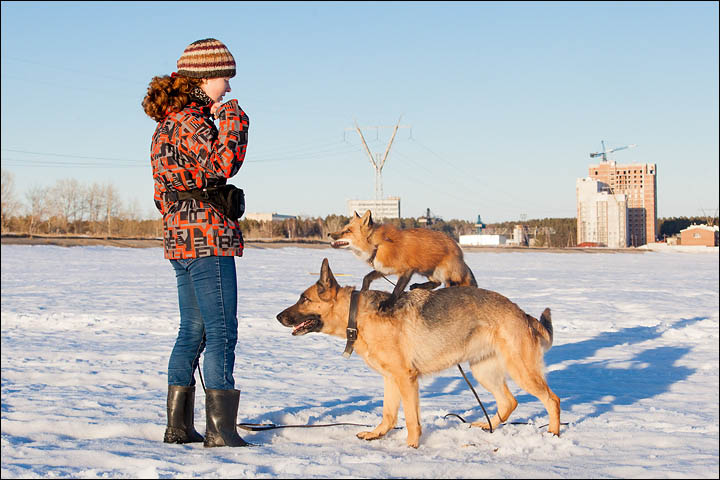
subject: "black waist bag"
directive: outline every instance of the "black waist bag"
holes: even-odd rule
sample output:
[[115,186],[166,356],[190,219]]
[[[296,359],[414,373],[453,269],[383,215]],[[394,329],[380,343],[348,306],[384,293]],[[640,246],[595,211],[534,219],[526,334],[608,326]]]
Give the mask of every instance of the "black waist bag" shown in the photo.
[[177,194],[177,200],[194,199],[209,203],[218,209],[224,216],[235,221],[239,220],[245,212],[245,202],[244,191],[231,184],[224,185],[207,187],[202,189],[194,189],[186,191],[175,191],[167,193],[168,199],[173,200],[173,194]]

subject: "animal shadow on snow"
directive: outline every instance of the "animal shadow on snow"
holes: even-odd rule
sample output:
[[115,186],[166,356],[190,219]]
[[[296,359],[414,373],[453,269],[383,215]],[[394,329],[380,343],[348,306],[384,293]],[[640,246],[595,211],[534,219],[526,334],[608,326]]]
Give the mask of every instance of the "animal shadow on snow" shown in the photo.
[[[659,346],[641,351],[631,357],[624,355],[615,359],[606,358],[580,363],[573,363],[560,370],[548,371],[547,376],[548,384],[561,399],[562,412],[569,412],[574,405],[593,405],[593,411],[573,420],[577,422],[612,411],[615,405],[631,405],[638,401],[667,392],[673,384],[687,379],[696,370],[683,366],[675,364],[692,349],[684,346]],[[580,361],[591,358],[601,349],[636,344],[660,338],[665,331],[682,329],[708,318],[696,317],[677,321],[666,330],[658,326],[625,328],[615,332],[604,332],[593,338],[579,342],[553,346],[544,356],[546,367],[565,362]],[[473,410],[483,414],[464,380],[457,369],[455,377],[449,377],[451,370],[447,370],[442,377],[437,377],[429,384],[421,389],[421,395],[427,398],[454,394],[465,395]],[[475,387],[488,413],[497,409],[493,397],[478,384],[465,366],[466,374]],[[535,402],[540,405],[536,398],[519,389],[516,396],[520,410],[524,404]],[[616,362],[622,363],[619,367],[614,366]],[[555,340],[561,335],[556,332]],[[518,421],[521,417],[510,420]]]

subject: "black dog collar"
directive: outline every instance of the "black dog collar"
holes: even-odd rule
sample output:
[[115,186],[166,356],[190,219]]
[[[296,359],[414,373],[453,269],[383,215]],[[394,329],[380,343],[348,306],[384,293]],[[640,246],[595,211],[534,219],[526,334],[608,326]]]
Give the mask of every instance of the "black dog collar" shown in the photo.
[[348,325],[346,331],[347,342],[343,356],[348,359],[353,350],[353,345],[358,336],[357,323],[357,318],[358,300],[361,293],[353,289],[351,296],[348,320]]

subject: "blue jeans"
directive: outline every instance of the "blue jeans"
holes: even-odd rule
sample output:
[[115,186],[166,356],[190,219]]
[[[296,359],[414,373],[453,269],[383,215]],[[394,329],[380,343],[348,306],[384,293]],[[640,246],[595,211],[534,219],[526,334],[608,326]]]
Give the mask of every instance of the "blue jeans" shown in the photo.
[[168,385],[189,386],[195,385],[194,371],[198,366],[200,355],[205,349],[203,364],[203,375],[206,388],[226,390],[234,388],[233,372],[235,359],[235,348],[237,341],[237,280],[233,256],[210,256],[198,258],[170,260],[176,274],[180,314],[180,325],[178,335],[170,357],[168,368]]

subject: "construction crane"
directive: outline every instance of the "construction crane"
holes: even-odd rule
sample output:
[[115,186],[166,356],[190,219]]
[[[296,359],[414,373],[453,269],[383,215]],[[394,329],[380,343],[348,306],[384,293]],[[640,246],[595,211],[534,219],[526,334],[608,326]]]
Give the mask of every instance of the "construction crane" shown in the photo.
[[602,162],[607,162],[607,154],[609,154],[621,150],[636,147],[636,144],[627,145],[613,148],[606,150],[604,142],[605,141],[601,141],[602,151],[594,153],[590,153],[590,158],[602,157]]

